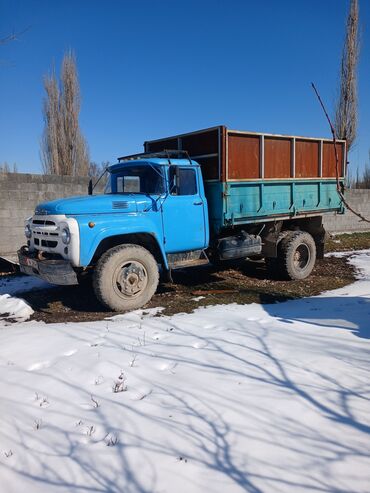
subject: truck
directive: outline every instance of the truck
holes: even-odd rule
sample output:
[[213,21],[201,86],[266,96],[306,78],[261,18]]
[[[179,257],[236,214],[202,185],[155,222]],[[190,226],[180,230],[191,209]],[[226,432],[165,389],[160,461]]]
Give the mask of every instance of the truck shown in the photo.
[[207,129],[144,142],[144,153],[118,158],[117,162],[106,169],[107,178],[104,194],[94,194],[91,181],[88,195],[50,201],[38,205],[33,216],[25,221],[26,244],[18,252],[20,270],[25,274],[38,276],[55,285],[77,285],[85,276],[92,277],[93,288],[99,301],[114,312],[140,308],[150,300],[156,291],[160,278],[170,280],[172,270],[211,263],[221,265],[231,260],[254,258],[264,259],[272,275],[291,280],[305,279],[311,273],[317,258],[323,258],[326,233],[322,222],[324,214],[341,214],[345,210],[339,189],[343,188],[346,165],[346,142],[341,140],[335,143],[329,139],[237,131],[218,126]]

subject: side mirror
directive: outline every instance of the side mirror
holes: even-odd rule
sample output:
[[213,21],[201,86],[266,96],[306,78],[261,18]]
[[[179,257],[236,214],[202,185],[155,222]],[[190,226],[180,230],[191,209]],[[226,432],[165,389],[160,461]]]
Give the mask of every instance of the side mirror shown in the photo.
[[92,195],[93,193],[93,186],[92,179],[90,179],[88,185],[88,195]]

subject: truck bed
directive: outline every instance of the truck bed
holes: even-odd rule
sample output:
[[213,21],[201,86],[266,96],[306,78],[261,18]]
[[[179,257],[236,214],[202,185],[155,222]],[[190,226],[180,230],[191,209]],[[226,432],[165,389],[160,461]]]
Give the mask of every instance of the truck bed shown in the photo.
[[268,218],[299,217],[331,212],[343,212],[343,205],[337,192],[336,179],[337,171],[340,182],[344,182],[346,159],[346,141],[338,141],[337,146],[339,162],[339,169],[337,170],[333,142],[329,139],[236,131],[227,129],[224,125],[207,129],[145,142],[144,147],[146,152],[155,152],[167,149],[178,149],[187,150],[191,158],[198,162],[201,166],[209,208],[210,225],[213,232],[232,225],[264,221]]

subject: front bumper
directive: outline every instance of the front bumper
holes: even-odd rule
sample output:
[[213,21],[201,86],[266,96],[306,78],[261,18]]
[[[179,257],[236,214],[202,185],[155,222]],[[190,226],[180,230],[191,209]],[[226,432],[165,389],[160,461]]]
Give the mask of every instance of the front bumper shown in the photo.
[[39,277],[52,284],[63,285],[74,285],[78,284],[77,274],[76,273],[68,260],[56,259],[58,260],[50,259],[39,259],[37,256],[38,252],[31,253],[25,245],[17,253],[21,272],[28,275]]

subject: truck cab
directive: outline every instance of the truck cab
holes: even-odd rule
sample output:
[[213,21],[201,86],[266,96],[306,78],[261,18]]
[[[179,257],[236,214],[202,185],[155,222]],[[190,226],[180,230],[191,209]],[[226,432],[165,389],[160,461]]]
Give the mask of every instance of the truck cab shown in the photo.
[[74,197],[43,203],[36,207],[35,215],[26,221],[25,230],[28,244],[19,251],[20,268],[26,274],[38,276],[54,284],[77,284],[81,275],[86,271],[94,270],[94,287],[99,299],[106,305],[116,310],[127,309],[141,305],[147,301],[148,294],[153,295],[158,283],[158,266],[168,272],[173,267],[184,264],[191,259],[192,264],[205,262],[204,251],[209,244],[208,212],[202,177],[199,164],[189,158],[186,152],[176,151],[155,152],[119,158],[118,163],[108,166],[105,190],[103,194]]

